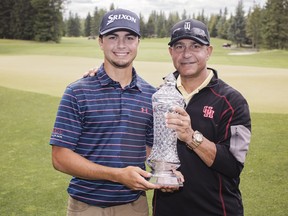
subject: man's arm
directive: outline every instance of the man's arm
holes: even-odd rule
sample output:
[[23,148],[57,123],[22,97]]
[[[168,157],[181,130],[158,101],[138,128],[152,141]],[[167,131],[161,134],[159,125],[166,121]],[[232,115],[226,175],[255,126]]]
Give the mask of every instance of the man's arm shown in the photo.
[[191,126],[191,120],[189,115],[184,109],[179,107],[175,107],[175,113],[169,113],[166,115],[166,119],[167,127],[168,127],[175,130],[179,139],[187,144],[189,148],[193,149],[198,156],[202,159],[205,164],[210,167],[213,163],[217,152],[216,147],[214,143],[205,138],[204,139],[202,143],[196,148],[194,148],[192,142],[193,144],[192,138],[194,131]]
[[67,148],[56,146],[54,145],[52,148],[52,162],[55,169],[64,173],[81,178],[90,180],[103,179],[115,182],[118,182],[124,185],[133,190],[140,190],[157,189],[160,187],[145,180],[145,178],[151,177],[150,173],[145,171],[138,167],[134,167],[130,166],[123,168],[115,168],[103,166],[92,162],[79,155],[71,150]]
[[[192,138],[194,131],[191,126],[191,120],[189,114],[183,109],[179,107],[175,107],[176,114],[172,113],[167,114],[166,118],[167,126],[168,127],[175,130],[179,139],[187,144],[201,159],[207,166],[225,175],[233,178],[239,176],[243,167],[244,161],[241,161],[237,158],[243,157],[244,154],[248,151],[244,149],[238,149],[234,151],[240,152],[242,151],[241,155],[237,157],[235,153],[226,145],[217,145],[209,140],[203,136],[203,141],[197,148],[193,143]],[[247,146],[250,140],[243,140],[243,142]]]

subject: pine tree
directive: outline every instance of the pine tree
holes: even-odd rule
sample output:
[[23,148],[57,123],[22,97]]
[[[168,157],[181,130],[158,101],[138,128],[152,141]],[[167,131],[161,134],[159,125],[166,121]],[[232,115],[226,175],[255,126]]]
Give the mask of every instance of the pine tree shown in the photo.
[[148,20],[147,25],[146,23],[147,31],[147,36],[150,37],[158,37],[157,32],[157,13],[154,9],[150,14]]
[[94,11],[92,22],[92,35],[99,35],[100,21],[101,23],[102,18],[107,11],[104,9],[102,9],[98,10],[97,6]]
[[10,27],[14,39],[18,39],[31,40],[34,38],[34,34],[33,27],[34,23],[33,16],[35,12],[34,9],[31,4],[30,0],[19,0],[14,4],[13,9],[11,14]]
[[73,15],[70,11],[69,16],[69,17],[67,21],[67,30],[66,30],[68,38],[69,37],[79,37],[81,34],[81,28],[80,19],[78,15],[77,14]]
[[85,20],[84,27],[84,36],[88,37],[91,36],[91,31],[92,19],[90,14],[89,12]]
[[50,0],[50,6],[52,10],[52,23],[53,21],[52,28],[52,40],[56,42],[60,42],[62,36],[62,32],[64,27],[63,22],[63,13],[62,15],[63,4],[65,0]]
[[0,38],[5,38],[9,39],[13,38],[13,35],[11,31],[11,24],[10,26],[11,20],[11,16],[13,9],[14,3],[15,5],[16,0],[1,0],[0,3]]
[[111,3],[109,8],[109,12],[110,11],[115,9],[114,3]]
[[220,17],[216,27],[217,29],[217,37],[224,39],[228,39],[228,33],[229,23],[227,18],[228,12],[227,8],[225,8],[224,11],[223,15],[221,9],[220,12]]
[[170,35],[170,30],[174,24],[175,24],[180,21],[180,17],[178,13],[176,12],[171,12],[170,14],[169,12],[167,23],[166,27],[167,26],[169,37]]
[[167,36],[169,32],[167,31],[166,22],[165,13],[162,11],[161,10],[159,16],[158,14],[157,23],[157,34],[159,38],[162,38]]
[[253,8],[253,11],[248,13],[246,29],[246,33],[248,38],[252,41],[252,47],[258,49],[260,49],[259,48],[261,41],[261,34],[262,22],[262,18],[261,14],[262,12],[260,6],[256,4]]
[[140,30],[141,38],[145,38],[147,36],[146,27],[143,15],[141,13],[139,14],[140,24]]
[[61,38],[62,28],[62,14],[61,12],[63,0],[32,0],[31,2],[36,12],[34,19],[34,39],[37,41],[52,41],[59,42]]
[[184,9],[182,14],[181,17],[182,20],[188,19],[188,17],[186,9]]
[[208,24],[208,28],[210,33],[210,37],[217,37],[218,34],[217,25],[220,19],[220,15],[212,14],[210,17]]
[[288,15],[287,17],[288,11],[288,0],[268,0],[265,7],[263,19],[263,29],[262,31],[264,43],[268,49],[287,49],[288,47]]
[[232,17],[231,24],[229,30],[229,38],[232,42],[237,44],[237,47],[242,46],[246,39],[246,33],[245,28],[246,24],[243,7],[243,1],[241,0],[239,0],[236,10],[235,16]]

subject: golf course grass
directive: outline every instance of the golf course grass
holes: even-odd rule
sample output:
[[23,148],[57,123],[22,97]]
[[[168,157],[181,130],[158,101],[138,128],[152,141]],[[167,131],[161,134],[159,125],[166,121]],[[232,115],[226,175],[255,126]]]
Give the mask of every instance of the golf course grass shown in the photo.
[[[1,180],[0,189],[0,216],[21,215],[28,216],[33,215],[54,216],[65,215],[66,210],[67,194],[66,190],[70,177],[54,170],[51,164],[51,148],[48,143],[61,96],[67,84],[81,77],[83,73],[92,67],[101,65],[102,59],[102,54],[97,45],[97,41],[89,41],[83,38],[63,38],[61,44],[42,43],[8,40],[0,40],[0,122],[1,126],[0,135],[1,150],[0,159]],[[255,54],[245,54],[246,50],[224,49],[220,45],[225,41],[214,39],[214,54],[209,61],[210,65],[219,71],[219,75],[222,79],[236,88],[247,98],[252,114],[252,139],[244,170],[241,176],[241,188],[246,216],[282,216],[287,214],[288,208],[287,204],[288,194],[287,184],[288,174],[288,147],[287,143],[288,137],[288,60],[288,52],[279,50],[270,51],[262,50]],[[151,83],[156,86],[160,85],[162,77],[173,70],[167,50],[167,38],[165,39],[142,39],[138,57],[134,65],[141,76]],[[152,190],[147,195],[151,205]],[[246,55],[229,55],[236,52],[241,52]]]

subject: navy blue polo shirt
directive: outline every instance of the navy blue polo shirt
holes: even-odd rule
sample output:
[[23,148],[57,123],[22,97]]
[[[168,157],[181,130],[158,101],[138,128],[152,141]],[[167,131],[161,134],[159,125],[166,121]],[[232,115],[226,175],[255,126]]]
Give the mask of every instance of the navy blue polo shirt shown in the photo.
[[[106,166],[122,168],[129,166],[137,166],[145,170],[146,150],[146,145],[152,146],[153,140],[153,127],[152,104],[151,98],[156,89],[138,76],[133,67],[133,75],[132,82],[123,89],[118,82],[113,81],[106,73],[102,64],[95,77],[83,78],[69,85],[66,89],[60,103],[53,131],[51,137],[50,144],[63,147],[68,148],[87,159],[95,163]],[[68,192],[73,198],[86,203],[102,207],[107,207],[132,202],[140,196],[141,191],[133,191],[121,184],[104,180],[97,180],[91,181],[73,177],[68,188]]]

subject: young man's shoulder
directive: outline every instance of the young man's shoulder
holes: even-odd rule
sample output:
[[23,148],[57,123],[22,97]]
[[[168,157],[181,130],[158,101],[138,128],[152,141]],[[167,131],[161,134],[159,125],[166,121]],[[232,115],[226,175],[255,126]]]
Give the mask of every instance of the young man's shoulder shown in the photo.
[[85,87],[88,88],[97,86],[97,80],[96,76],[92,76],[94,77],[84,77],[74,81],[70,83],[69,83],[67,87],[73,89],[77,89]]
[[154,93],[155,91],[156,93],[156,87],[155,87],[149,83],[141,77],[138,75],[137,78],[138,85],[139,83],[143,89],[144,87],[145,89],[150,91]]

